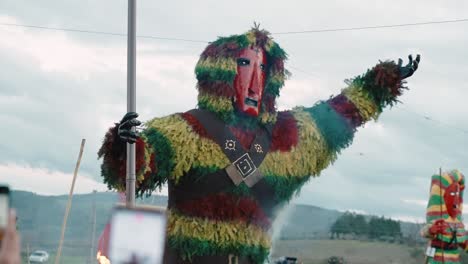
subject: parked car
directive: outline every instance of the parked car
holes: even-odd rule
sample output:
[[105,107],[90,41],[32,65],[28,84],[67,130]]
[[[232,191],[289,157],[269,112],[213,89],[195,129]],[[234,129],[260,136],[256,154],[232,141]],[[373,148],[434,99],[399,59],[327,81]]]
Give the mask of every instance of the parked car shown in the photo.
[[284,256],[279,258],[273,263],[278,264],[299,264],[298,259],[296,257],[292,257]]
[[344,259],[343,257],[333,256],[329,258],[327,262],[329,264],[344,264],[345,262],[344,263]]
[[35,250],[29,257],[29,262],[32,263],[47,263],[49,259],[49,255],[46,251],[40,250]]

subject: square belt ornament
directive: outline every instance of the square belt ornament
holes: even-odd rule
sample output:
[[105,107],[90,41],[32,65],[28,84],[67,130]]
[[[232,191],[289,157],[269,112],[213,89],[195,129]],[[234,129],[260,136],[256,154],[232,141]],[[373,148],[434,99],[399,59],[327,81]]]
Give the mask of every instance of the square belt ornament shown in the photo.
[[227,167],[226,166],[226,171],[228,175],[232,180],[237,187],[241,182],[245,182],[247,186],[251,187],[261,179],[262,177],[256,166],[250,157],[248,153],[246,153],[243,155]]

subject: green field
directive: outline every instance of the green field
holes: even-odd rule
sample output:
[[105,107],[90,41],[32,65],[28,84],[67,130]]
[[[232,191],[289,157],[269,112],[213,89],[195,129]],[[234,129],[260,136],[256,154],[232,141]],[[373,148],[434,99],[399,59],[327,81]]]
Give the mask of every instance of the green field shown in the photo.
[[293,256],[297,257],[305,264],[322,264],[326,263],[326,259],[332,256],[339,256],[344,257],[346,264],[419,264],[423,263],[423,247],[411,248],[405,245],[380,242],[366,242],[355,240],[280,240],[275,243],[272,255],[275,258],[281,256]]
[[[60,263],[65,264],[84,264],[89,263],[89,256],[88,258],[83,256],[84,257],[76,256],[70,256],[64,255],[66,256],[62,256],[61,259]],[[49,261],[46,263],[49,264],[55,263],[55,257],[57,257],[53,254],[50,254]],[[28,264],[28,259],[25,253],[23,253],[22,256],[23,261],[22,263]],[[91,263],[93,264],[97,263],[95,262]]]

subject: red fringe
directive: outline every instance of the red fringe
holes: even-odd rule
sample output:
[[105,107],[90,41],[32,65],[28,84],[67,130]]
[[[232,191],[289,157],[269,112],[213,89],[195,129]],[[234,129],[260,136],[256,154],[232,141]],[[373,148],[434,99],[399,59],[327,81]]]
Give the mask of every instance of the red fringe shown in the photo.
[[268,41],[269,37],[268,38],[268,33],[265,31],[260,30],[256,30],[255,33],[256,42],[257,46],[264,47]]
[[377,65],[372,69],[376,72],[375,83],[379,86],[384,87],[388,87],[390,93],[395,97],[402,95],[401,85],[402,87],[402,82],[399,72],[398,74],[398,69],[395,63],[391,62],[385,62]]
[[246,150],[250,149],[250,147],[252,143],[255,138],[256,132],[254,131],[247,130],[242,128],[230,127],[230,129],[233,135],[234,135]]
[[278,112],[277,121],[273,130],[272,137],[272,143],[269,151],[276,151],[278,150],[284,152],[290,151],[292,148],[298,144],[298,130],[296,121],[293,115],[289,112]]
[[[99,157],[103,156],[104,158],[103,163],[108,165],[107,166],[110,170],[110,175],[107,175],[107,177],[118,178],[111,181],[115,183],[117,182],[119,186],[126,186],[126,143],[121,141],[117,133],[119,123],[116,126],[109,129],[105,136],[104,142],[101,148],[98,153]],[[139,137],[136,142],[136,172],[140,171],[146,164],[144,154],[145,142]],[[152,163],[153,167],[156,166]]]
[[104,177],[109,178],[115,178],[110,181],[115,184],[116,182],[118,186],[125,186],[126,169],[126,144],[119,139],[117,132],[119,123],[114,126],[110,128],[106,134],[104,140],[103,144],[98,152],[98,156],[103,158],[103,163],[107,167],[108,171],[108,175],[103,175]]
[[357,108],[352,102],[347,99],[345,95],[341,94],[329,100],[328,103],[333,109],[346,119],[353,128],[355,128],[363,124],[363,121],[361,116]]
[[235,42],[229,42],[219,45],[215,45],[215,43],[208,45],[206,49],[202,52],[201,57],[201,58],[206,59],[204,58],[211,57],[215,58],[218,57],[235,57],[239,51],[238,52],[239,47],[237,43]]
[[199,136],[212,139],[211,138],[206,130],[200,122],[194,116],[189,113],[186,112],[181,114],[182,118],[192,127],[193,131],[197,133]]
[[136,172],[138,172],[143,169],[146,164],[144,152],[145,148],[145,142],[140,138],[138,138],[135,144],[136,144],[136,159],[135,163],[136,167]]
[[228,83],[221,81],[216,81],[200,80],[198,83],[197,87],[200,92],[206,93],[212,95],[232,98],[236,96],[236,92],[232,85],[229,85]]
[[257,201],[251,198],[237,197],[233,195],[221,193],[208,196],[195,200],[184,201],[176,204],[176,208],[185,214],[191,216],[225,221],[238,220],[253,224],[267,230],[272,226],[270,221],[261,208]]
[[274,72],[283,73],[284,71],[284,61],[281,59],[277,59],[272,62],[272,72]]
[[269,94],[264,94],[262,101],[262,103],[264,106],[264,110],[267,112],[272,113],[276,111],[275,102],[275,98],[273,95]]

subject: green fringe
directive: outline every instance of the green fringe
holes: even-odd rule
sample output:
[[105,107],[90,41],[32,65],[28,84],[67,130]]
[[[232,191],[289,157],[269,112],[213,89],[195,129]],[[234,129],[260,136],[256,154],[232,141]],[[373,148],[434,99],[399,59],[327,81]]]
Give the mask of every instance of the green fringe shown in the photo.
[[242,183],[237,186],[233,186],[228,188],[225,192],[230,193],[240,197],[245,197],[245,198],[249,197],[253,197],[253,196],[250,189],[246,184],[242,182]]
[[441,205],[445,203],[445,202],[441,196],[439,195],[431,195],[428,203],[430,205]]
[[[374,68],[368,70],[364,75],[353,78],[352,82],[365,90],[370,96],[376,104],[378,108],[379,112],[382,112],[383,108],[389,105],[392,106],[398,102],[397,98],[391,92],[391,87],[388,85],[400,85],[403,83],[395,84],[384,84],[384,86],[379,85],[376,81],[377,77],[377,73]],[[385,61],[387,62],[382,62],[378,65],[388,69],[390,72],[392,69],[397,72],[398,66],[392,61]],[[407,88],[402,86],[397,89],[405,89]]]
[[137,197],[142,197],[145,193],[149,195],[157,188],[161,188],[168,180],[169,175],[171,175],[175,165],[174,161],[175,153],[171,145],[169,140],[162,134],[153,128],[149,128],[144,131],[144,135],[147,139],[147,143],[152,146],[155,154],[155,158],[153,162],[156,164],[156,168],[157,172],[152,174],[149,181],[146,186],[147,190],[137,190]]
[[269,53],[267,53],[269,57],[278,58],[283,59],[281,60],[286,60],[287,58],[288,57],[286,52],[285,52],[275,41],[272,46],[268,52]]
[[273,96],[278,97],[280,93],[280,89],[283,87],[284,83],[285,82],[279,82],[269,78],[268,81],[265,86],[265,93],[275,95]]
[[185,181],[186,181],[190,182],[200,180],[207,175],[215,172],[219,170],[220,170],[220,168],[215,166],[204,167],[202,166],[192,166],[192,167],[188,173],[182,178],[184,182]]
[[354,134],[354,130],[349,126],[344,118],[340,115],[327,103],[322,101],[318,103],[312,108],[304,108],[312,116],[315,121],[317,126],[326,142],[331,152],[335,153],[339,153],[341,149],[342,149],[350,145],[352,142]]
[[269,253],[269,249],[257,246],[250,246],[239,244],[234,243],[229,245],[224,246],[220,246],[213,242],[196,239],[193,239],[181,237],[169,237],[168,242],[170,247],[178,251],[182,259],[191,261],[195,256],[207,256],[214,255],[218,256],[223,255],[235,254],[239,256],[245,256],[250,258],[254,263],[263,264],[268,257]]
[[232,123],[235,118],[235,116],[233,113],[233,111],[227,110],[223,111],[216,107],[208,100],[200,100],[199,98],[197,106],[201,109],[202,109],[210,111],[216,113],[218,117],[228,123]]
[[247,37],[245,36],[247,35],[230,35],[232,36],[225,37],[221,37],[212,43],[215,46],[219,46],[224,45],[230,43],[236,43],[241,49],[245,48],[249,46],[249,42]]
[[264,179],[267,183],[269,185],[275,190],[275,199],[279,204],[289,202],[293,198],[294,194],[298,194],[301,187],[308,181],[310,177],[304,176],[306,177],[288,177],[269,175],[264,175]]
[[228,70],[220,68],[206,67],[201,66],[197,65],[195,68],[195,72],[197,79],[201,80],[218,81],[223,81],[232,84],[237,73],[236,71]]
[[106,185],[107,183],[107,188],[110,190],[115,189],[119,184],[118,179],[120,178],[110,175],[119,175],[118,170],[114,169],[114,171],[111,166],[106,166],[106,163],[103,162],[101,165],[101,174],[104,179],[103,180]]

